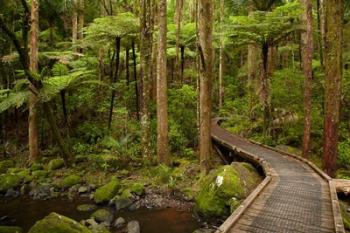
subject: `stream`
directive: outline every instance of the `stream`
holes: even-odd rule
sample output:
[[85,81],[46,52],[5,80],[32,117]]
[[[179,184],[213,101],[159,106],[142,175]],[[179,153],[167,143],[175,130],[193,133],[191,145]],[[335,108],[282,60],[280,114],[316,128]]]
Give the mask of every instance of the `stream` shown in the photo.
[[[63,198],[47,200],[32,200],[28,198],[21,197],[13,200],[0,200],[0,225],[21,226],[26,233],[35,222],[43,218],[52,212],[55,212],[78,221],[89,218],[92,212],[80,212],[76,210],[76,206],[83,204],[91,204],[91,201],[87,198],[79,198],[74,200],[73,202]],[[123,217],[128,221],[135,220],[139,221],[142,233],[191,233],[198,228],[200,225],[193,217],[191,213],[178,211],[172,208],[157,210],[141,209],[134,211],[121,211],[117,213],[113,208],[104,206],[100,207],[108,209],[113,212],[115,217]],[[122,231],[111,228],[111,233],[118,233]]]

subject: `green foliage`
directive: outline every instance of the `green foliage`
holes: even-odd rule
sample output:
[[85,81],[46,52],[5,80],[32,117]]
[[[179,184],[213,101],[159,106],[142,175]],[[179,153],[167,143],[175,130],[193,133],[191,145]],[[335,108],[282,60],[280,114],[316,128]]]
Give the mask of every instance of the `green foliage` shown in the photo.
[[345,167],[349,169],[350,169],[350,140],[345,140],[347,141],[340,142],[338,145],[338,161],[340,165]]
[[14,166],[15,166],[15,164],[13,160],[3,160],[5,161],[0,161],[0,174],[6,173],[8,169]]
[[183,153],[186,147],[192,145],[196,145],[197,140],[196,121],[196,97],[197,95],[195,89],[191,86],[187,85],[183,85],[181,89],[171,89],[169,92],[169,121],[170,125],[169,134],[169,138],[171,149],[172,151],[176,151],[180,153]]
[[0,233],[22,233],[23,231],[21,227],[11,226],[0,226]]
[[11,188],[14,188],[20,185],[21,181],[21,177],[16,174],[2,174],[4,175],[0,175],[0,192],[3,192]]
[[0,113],[1,113],[11,108],[20,108],[21,106],[27,102],[30,93],[28,92],[30,91],[16,91],[18,92],[11,90],[4,89],[6,90],[0,90]]

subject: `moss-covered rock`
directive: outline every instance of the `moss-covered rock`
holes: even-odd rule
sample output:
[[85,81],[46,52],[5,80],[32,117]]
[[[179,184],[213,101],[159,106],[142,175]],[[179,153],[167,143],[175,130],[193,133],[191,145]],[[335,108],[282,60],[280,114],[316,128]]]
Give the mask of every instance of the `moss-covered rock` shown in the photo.
[[15,164],[13,160],[3,160],[5,161],[1,161],[0,164],[0,174],[2,174],[6,173],[8,169],[14,166],[15,166]]
[[29,231],[29,233],[92,233],[88,228],[73,220],[67,217],[60,215],[56,213],[51,213],[51,214],[47,216],[43,219],[37,222]]
[[32,174],[33,177],[37,179],[47,178],[46,177],[48,176],[48,172],[43,170],[36,170],[38,171],[33,171]]
[[[235,209],[239,204],[239,200],[243,199],[248,192],[248,186],[249,188],[255,184],[255,173],[254,169],[247,168],[245,164],[234,163],[233,165],[228,165],[220,167],[201,179],[199,183],[199,192],[196,198],[196,207],[199,212],[206,216],[220,216],[227,215]],[[245,184],[247,179],[249,185]]]
[[48,167],[48,169],[52,171],[52,170],[56,170],[63,167],[64,165],[64,160],[60,158],[56,159],[53,159],[49,162]]
[[112,199],[118,192],[120,188],[120,181],[116,178],[112,178],[110,182],[104,185],[96,190],[94,195],[94,199],[96,203],[101,203],[106,202]]
[[33,177],[31,175],[29,170],[27,169],[23,169],[23,170],[17,173],[17,174],[22,180],[23,181],[26,183],[32,181],[33,179]]
[[33,165],[32,163],[31,169],[30,167],[31,171],[43,170],[44,168],[44,166],[42,164],[38,163],[34,163]]
[[97,206],[93,204],[81,204],[83,205],[79,205],[77,208],[78,211],[83,212],[87,212],[92,211],[98,208],[97,207]]
[[112,213],[109,211],[105,209],[100,209],[96,211],[90,216],[93,218],[98,222],[105,222],[109,224],[111,224],[113,220],[114,217]]
[[71,175],[70,175],[64,178],[62,182],[62,185],[65,189],[66,188],[72,187],[72,186],[80,183],[81,181],[81,177],[77,175],[73,175],[75,174]]
[[14,226],[0,226],[0,233],[21,233],[23,232],[22,228]]
[[15,188],[19,186],[21,182],[21,178],[16,174],[5,174],[0,176],[0,192],[3,192],[11,188]]
[[142,196],[140,195],[144,194],[145,190],[145,188],[144,184],[140,183],[134,183],[130,185],[128,189],[130,190],[130,192],[135,194],[139,196]]

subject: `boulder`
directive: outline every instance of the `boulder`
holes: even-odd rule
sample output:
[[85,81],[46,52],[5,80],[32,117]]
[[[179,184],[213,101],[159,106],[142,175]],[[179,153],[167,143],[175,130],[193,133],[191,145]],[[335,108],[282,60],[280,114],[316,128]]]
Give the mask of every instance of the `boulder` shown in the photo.
[[67,176],[63,179],[62,184],[63,188],[69,188],[75,185],[80,183],[81,181],[81,177],[77,175],[73,175],[75,174]]
[[95,219],[96,221],[100,223],[104,222],[108,223],[109,226],[112,222],[114,217],[112,213],[109,211],[105,209],[100,209],[96,211],[91,215],[91,218]]
[[19,186],[21,182],[21,178],[17,175],[15,174],[3,174],[5,175],[0,175],[0,192],[4,192],[8,190],[8,189],[15,188]]
[[43,170],[44,168],[44,166],[42,164],[38,163],[34,163],[33,165],[32,163],[31,169],[30,167],[31,171]]
[[32,176],[36,179],[42,179],[47,177],[48,176],[48,172],[43,170],[37,170],[32,172]]
[[86,227],[75,221],[67,217],[60,215],[56,213],[51,213],[43,219],[37,222],[36,223],[29,231],[29,233],[83,233],[91,233],[93,232]]
[[92,211],[97,209],[97,206],[92,204],[82,204],[81,206],[80,204],[77,208],[78,211],[83,212],[87,212]]
[[94,199],[96,203],[100,203],[107,202],[113,198],[118,192],[120,188],[120,181],[116,178],[112,178],[112,180],[108,183],[104,185],[96,190],[94,195]]
[[196,198],[196,207],[199,212],[204,215],[208,217],[214,217],[228,215],[230,211],[230,207],[232,198],[239,199],[237,200],[244,198],[245,194],[244,185],[240,178],[238,173],[233,166],[228,165],[220,167],[201,179],[199,186],[200,190]]
[[120,217],[116,219],[114,223],[114,227],[116,227],[118,229],[122,227],[126,224],[126,220],[124,218]]
[[21,233],[23,232],[22,228],[14,226],[0,226],[0,233]]
[[130,199],[126,198],[118,198],[114,200],[115,207],[117,211],[130,207],[133,203]]
[[10,198],[14,198],[19,196],[20,194],[20,192],[12,189],[13,188],[9,189],[8,189],[5,195],[5,197]]
[[53,159],[49,162],[48,167],[48,169],[52,171],[55,170],[56,170],[63,167],[64,165],[64,160],[60,158],[56,159]]
[[131,193],[133,193],[139,196],[143,195],[145,191],[145,189],[144,184],[138,183],[134,183],[132,184],[131,184],[129,188]]
[[140,233],[140,225],[138,221],[130,221],[127,225],[127,233]]

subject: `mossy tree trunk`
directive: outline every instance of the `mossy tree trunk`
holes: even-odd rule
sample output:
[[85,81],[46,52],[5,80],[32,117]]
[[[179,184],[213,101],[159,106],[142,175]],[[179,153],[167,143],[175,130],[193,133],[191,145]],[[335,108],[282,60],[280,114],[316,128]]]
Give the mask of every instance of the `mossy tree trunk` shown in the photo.
[[311,120],[312,98],[312,70],[313,48],[313,28],[312,23],[313,19],[312,12],[312,0],[303,0],[302,2],[304,6],[305,10],[303,16],[304,20],[304,25],[306,25],[306,31],[302,35],[302,58],[304,77],[305,75],[304,84],[304,123],[303,144],[303,156],[308,157],[310,153],[311,135]]
[[151,154],[150,121],[150,103],[152,84],[151,70],[152,62],[152,55],[153,21],[152,17],[153,9],[153,0],[141,0],[140,24],[141,30],[140,59],[141,71],[142,93],[141,116],[141,144],[143,157],[145,160],[145,162],[150,162],[152,158]]
[[[29,46],[29,69],[31,73],[38,73],[38,47],[39,25],[39,0],[32,0],[31,11],[31,24]],[[29,149],[29,158],[30,162],[34,162],[38,157],[39,151],[38,140],[37,109],[38,99],[37,94],[31,93],[29,98],[28,107],[29,105],[28,127]],[[32,83],[30,88],[35,89],[35,87]]]
[[200,68],[199,89],[199,107],[200,111],[199,134],[199,145],[200,165],[202,173],[207,173],[209,168],[209,160],[211,152],[211,132],[210,128],[211,122],[211,106],[212,108],[211,92],[213,72],[214,49],[212,44],[213,36],[213,20],[214,2],[211,0],[199,0],[198,11],[198,22],[199,44]]
[[334,177],[337,165],[337,153],[338,133],[340,109],[341,95],[342,71],[342,51],[343,29],[343,0],[327,0],[323,2],[324,32],[324,55],[325,77],[325,105],[324,128],[324,136],[323,155],[324,169],[329,175]]
[[159,0],[159,31],[158,50],[157,73],[157,154],[159,162],[164,164],[169,165],[170,162],[168,148],[168,105],[167,103],[168,99],[167,90],[168,92],[167,83],[167,56],[166,52],[167,48],[167,0]]

